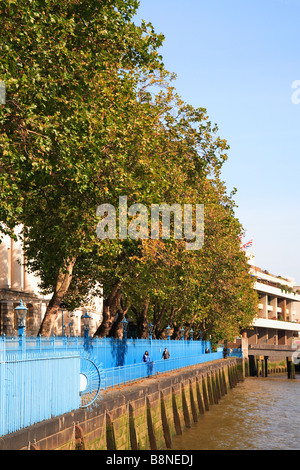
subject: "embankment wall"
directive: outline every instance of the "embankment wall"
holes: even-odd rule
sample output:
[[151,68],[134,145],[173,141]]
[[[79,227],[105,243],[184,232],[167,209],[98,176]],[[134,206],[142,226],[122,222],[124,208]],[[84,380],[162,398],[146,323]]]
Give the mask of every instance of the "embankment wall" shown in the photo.
[[148,450],[171,449],[173,437],[183,432],[195,422],[225,395],[232,388],[245,377],[245,364],[243,360],[238,358],[230,358],[198,365],[178,371],[145,379],[138,382],[104,392],[92,409],[80,409],[38,424],[4,437],[0,440],[0,449],[5,450],[72,450]]

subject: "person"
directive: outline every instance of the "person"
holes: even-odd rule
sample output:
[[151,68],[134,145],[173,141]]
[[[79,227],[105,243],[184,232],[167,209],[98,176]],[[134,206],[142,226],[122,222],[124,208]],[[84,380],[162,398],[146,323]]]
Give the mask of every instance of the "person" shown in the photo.
[[153,361],[151,361],[148,351],[145,351],[142,361],[146,363],[147,371],[148,378],[149,376],[150,378],[153,374],[154,369],[154,365]]
[[168,359],[170,358],[170,354],[168,350],[167,349],[166,347],[162,355],[163,360],[164,359]]
[[226,359],[227,358],[228,350],[226,346],[224,346],[223,351],[223,358]]
[[206,354],[209,353],[209,347],[206,347],[205,352]]
[[144,353],[142,361],[145,362],[150,362],[150,357],[148,351],[144,351],[146,352]]

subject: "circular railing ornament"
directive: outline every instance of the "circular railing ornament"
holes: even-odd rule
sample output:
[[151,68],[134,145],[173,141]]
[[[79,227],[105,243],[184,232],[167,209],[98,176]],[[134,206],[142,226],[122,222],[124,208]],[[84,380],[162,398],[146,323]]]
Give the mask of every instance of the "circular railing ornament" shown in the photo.
[[80,407],[82,408],[90,406],[94,402],[98,396],[100,391],[101,383],[101,376],[100,369],[92,359],[87,357],[81,357],[80,376],[80,394],[81,402]]

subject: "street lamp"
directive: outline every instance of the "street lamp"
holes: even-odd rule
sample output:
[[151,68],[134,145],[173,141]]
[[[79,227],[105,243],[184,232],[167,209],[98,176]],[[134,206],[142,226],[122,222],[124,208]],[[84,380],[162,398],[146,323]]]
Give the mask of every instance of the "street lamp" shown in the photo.
[[151,324],[151,320],[150,322],[147,326],[149,335],[149,339],[152,339],[152,335],[153,329],[154,328],[152,322]]
[[185,331],[183,327],[182,327],[180,331],[181,336],[181,340],[184,340],[184,331]]
[[70,321],[69,324],[69,334],[71,338],[73,335],[73,321]]
[[167,335],[167,339],[170,340],[170,332],[171,328],[169,325],[166,327]]
[[20,301],[20,305],[17,307],[15,307],[15,311],[17,316],[18,322],[19,345],[23,348],[23,341],[25,334],[25,323],[26,315],[28,308],[26,308],[21,299]]
[[90,324],[89,325],[91,317],[88,315],[87,310],[84,315],[81,316],[81,319],[83,323],[84,335],[84,349],[87,351],[89,351],[91,345],[90,344],[89,336]]
[[190,340],[193,341],[193,335],[194,333],[192,328],[190,331]]
[[24,305],[22,301],[21,299],[20,301],[20,305],[14,308],[17,316],[18,332],[18,336],[21,338],[23,338],[25,331],[25,321],[27,310],[28,310]]
[[83,316],[82,314],[81,320],[82,318],[84,333],[84,337],[88,339],[90,327],[90,321],[91,317],[88,315],[87,310]]
[[127,337],[127,333],[128,323],[125,317],[124,318],[121,323],[122,324],[123,332],[123,339],[126,339]]
[[64,314],[65,309],[61,308],[59,310],[61,311],[62,327],[62,336],[64,336],[65,332],[64,334],[65,328],[63,316],[63,312]]

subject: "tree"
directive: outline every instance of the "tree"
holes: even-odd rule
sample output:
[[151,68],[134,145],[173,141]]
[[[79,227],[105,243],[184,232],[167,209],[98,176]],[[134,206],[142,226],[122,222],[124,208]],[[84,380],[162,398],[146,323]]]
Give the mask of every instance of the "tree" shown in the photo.
[[[185,248],[185,240],[104,240],[95,250],[91,264],[77,264],[80,273],[71,285],[69,295],[81,288],[88,292],[89,281],[100,279],[104,290],[104,311],[103,320],[96,333],[99,337],[111,334],[122,336],[121,323],[126,311],[135,317],[141,337],[147,336],[147,324],[151,320],[155,327],[153,337],[162,337],[167,325],[172,325],[175,337],[183,325],[187,331],[192,327],[202,331],[207,336],[213,335],[227,337],[238,334],[242,325],[251,322],[256,309],[253,287],[246,260],[238,242],[238,235],[242,229],[234,214],[233,196],[227,196],[225,187],[219,178],[221,165],[225,158],[226,142],[212,136],[218,129],[212,128],[203,109],[195,110],[174,96],[172,88],[165,83],[165,93],[160,92],[152,98],[147,98],[146,107],[142,106],[138,111],[147,113],[139,115],[143,128],[132,126],[126,140],[132,155],[141,150],[140,156],[152,172],[152,181],[144,186],[137,173],[137,186],[130,187],[130,202],[159,202],[205,204],[205,243],[202,251],[188,252]],[[136,138],[142,134],[144,138],[142,148],[136,145]],[[144,94],[147,88],[143,85]],[[136,95],[141,95],[140,89]]]
[[[225,187],[219,178],[221,165],[225,158],[226,142],[213,136],[217,129],[211,127],[204,110],[195,110],[178,100],[176,114],[174,105],[165,107],[161,114],[160,139],[156,142],[154,160],[159,157],[167,178],[162,191],[163,200],[169,202],[205,203],[205,244],[203,249],[192,253],[185,250],[182,243],[176,240],[166,241],[144,240],[138,244],[131,244],[128,252],[122,251],[122,257],[116,261],[112,272],[108,275],[103,274],[104,284],[108,278],[115,281],[114,288],[118,287],[118,305],[111,309],[97,333],[103,335],[108,331],[104,329],[105,322],[110,328],[116,315],[120,314],[120,319],[124,313],[120,305],[120,298],[126,298],[126,308],[130,307],[138,324],[141,336],[145,337],[149,320],[155,325],[154,336],[161,337],[167,324],[173,324],[176,333],[184,325],[189,329],[192,325],[197,326],[208,336],[215,331],[226,336],[238,333],[242,323],[251,322],[256,310],[253,287],[246,260],[238,242],[238,235],[242,229],[233,212],[234,204],[232,196],[227,196]],[[160,105],[164,102],[160,94]],[[167,154],[167,162],[162,158]]]
[[164,37],[155,34],[151,25],[134,26],[132,19],[138,5],[135,0],[80,1],[60,2],[56,0],[36,0],[29,3],[24,0],[19,2],[4,1],[0,2],[2,23],[0,30],[2,59],[0,67],[0,74],[6,85],[7,93],[6,105],[0,110],[1,140],[1,212],[2,230],[8,232],[18,223],[24,224],[24,245],[29,269],[40,275],[43,291],[53,292],[40,332],[46,335],[50,334],[60,304],[68,290],[77,258],[86,256],[93,248],[97,206],[103,202],[111,188],[118,190],[120,175],[128,176],[128,152],[124,152],[126,135],[126,115],[132,113],[136,100],[132,83],[132,72],[141,68],[144,73],[163,67],[157,51]]
[[[216,189],[210,180],[203,181],[199,190],[205,202],[205,242],[202,249],[188,252],[181,242],[175,240],[168,244],[161,242],[155,246],[147,244],[143,261],[145,266],[144,279],[136,288],[132,295],[132,308],[137,322],[146,325],[151,320],[155,327],[154,332],[155,337],[162,337],[166,332],[167,325],[171,326],[174,337],[178,337],[180,329],[184,326],[186,335],[192,327],[197,338],[200,332],[204,338],[212,337],[216,340],[233,339],[246,325],[250,325],[256,313],[257,297],[253,287],[253,279],[249,273],[249,267],[244,253],[241,249],[238,239],[241,227],[234,215],[232,198],[226,195],[224,186],[219,182]],[[145,326],[142,332],[146,335]]]
[[[165,75],[160,80],[164,79],[164,88],[157,93],[147,94],[147,84],[143,83],[137,93],[140,97],[143,91],[143,101],[146,105],[142,131],[131,134],[138,137],[142,133],[145,138],[141,151],[141,158],[148,163],[152,178],[151,185],[147,184],[141,192],[141,183],[137,193],[133,193],[132,202],[146,202],[150,208],[151,203],[159,203],[164,202],[168,204],[190,202],[191,188],[191,183],[196,177],[202,181],[209,173],[218,172],[219,161],[225,157],[222,152],[227,148],[225,142],[219,139],[215,141],[212,135],[213,130],[204,109],[195,109],[182,102],[166,79]],[[111,327],[119,310],[119,321],[124,314],[120,305],[120,299],[126,297],[133,310],[135,306],[130,298],[137,297],[137,291],[145,293],[151,288],[152,283],[149,277],[149,259],[145,255],[144,251],[147,246],[153,246],[152,242],[148,240],[142,242],[124,243],[121,250],[122,254],[117,261],[111,260],[115,264],[109,272],[103,273],[102,279],[106,293],[104,308],[104,319],[97,332],[101,336],[106,335]],[[148,301],[147,299],[141,303],[140,308],[143,313],[140,317],[142,335],[145,335],[145,317]],[[168,270],[164,270],[160,279],[161,290],[167,291]],[[159,82],[158,78],[149,77],[149,86]],[[132,144],[132,153],[136,151],[137,145]],[[148,260],[145,268],[143,259]],[[216,147],[219,152],[219,157],[215,152]],[[108,284],[112,284],[110,288],[106,285],[109,278]],[[167,250],[163,256],[167,259]],[[170,272],[170,263],[166,263]],[[200,202],[194,197],[193,201]]]
[[[228,196],[220,177],[222,164],[227,158],[228,143],[217,135],[218,130],[209,120],[205,109],[192,107],[181,100],[172,86],[172,76],[165,71],[158,53],[163,37],[155,33],[151,25],[137,26],[131,21],[139,3],[133,0],[79,1],[38,0],[13,2],[0,0],[1,18],[5,18],[5,25],[0,29],[2,60],[0,72],[7,89],[7,104],[0,109],[1,149],[0,193],[2,230],[9,232],[16,224],[23,223],[24,248],[29,268],[40,276],[43,292],[53,294],[40,330],[43,335],[50,335],[61,301],[67,302],[70,308],[80,305],[92,290],[104,292],[103,320],[97,332],[101,336],[120,335],[120,322],[129,310],[135,317],[142,335],[146,336],[146,324],[151,319],[155,324],[155,337],[161,337],[168,324],[172,325],[175,337],[181,327],[201,329],[206,335],[213,334],[229,337],[248,322],[253,314],[254,299],[250,292],[251,284],[244,255],[240,250],[237,237],[242,228],[234,216],[232,196]],[[119,236],[114,239],[99,240],[96,235],[97,218],[95,209],[104,202],[117,207],[121,195],[127,195],[129,205],[140,202],[148,207],[155,203],[205,204],[205,244],[201,250],[186,251],[185,240],[177,240],[173,234],[170,240],[132,239]]]

